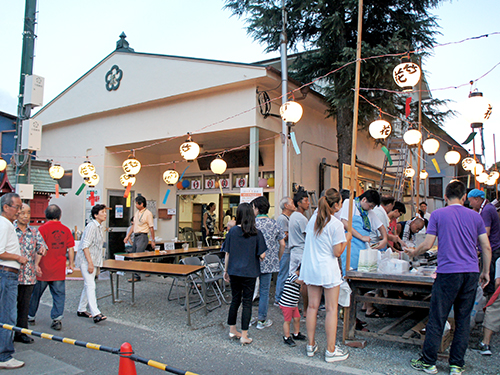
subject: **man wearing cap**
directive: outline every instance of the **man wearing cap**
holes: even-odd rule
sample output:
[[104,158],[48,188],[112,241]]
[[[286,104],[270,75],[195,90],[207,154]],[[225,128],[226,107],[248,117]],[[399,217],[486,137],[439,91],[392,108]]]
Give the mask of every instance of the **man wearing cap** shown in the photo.
[[[490,268],[490,279],[491,281],[495,280],[495,268],[496,261],[500,256],[500,221],[496,209],[485,197],[485,192],[478,189],[473,189],[468,194],[468,199],[471,207],[480,214],[484,222],[486,230],[490,243],[492,251],[492,258]],[[490,282],[484,289],[484,294],[490,296],[495,292],[494,283]]]

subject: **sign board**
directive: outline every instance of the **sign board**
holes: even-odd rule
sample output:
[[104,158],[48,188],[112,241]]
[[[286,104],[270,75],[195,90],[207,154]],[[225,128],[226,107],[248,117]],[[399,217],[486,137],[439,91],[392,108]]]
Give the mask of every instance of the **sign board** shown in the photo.
[[87,188],[86,193],[86,208],[92,208],[94,205],[99,204],[103,204],[102,195],[101,189],[91,188]]
[[220,178],[219,183],[223,190],[224,189],[229,189],[230,185],[230,183],[229,179],[221,179]]
[[115,208],[115,218],[119,218],[122,219],[123,217],[123,205],[116,205]]
[[21,199],[25,199],[32,200],[34,196],[34,185],[30,184],[16,184],[15,189],[15,193],[19,195]]
[[249,203],[254,199],[260,196],[263,196],[263,188],[241,188],[240,191],[240,204],[243,203]]
[[201,180],[192,180],[191,183],[191,189],[196,190],[202,189],[201,188]]
[[236,186],[234,187],[245,188],[247,187],[247,179],[245,178],[237,178],[236,181]]
[[174,208],[168,208],[167,211],[168,209],[167,214],[170,215],[176,215],[176,209]]
[[215,183],[215,179],[205,179],[205,189],[214,189],[216,184]]

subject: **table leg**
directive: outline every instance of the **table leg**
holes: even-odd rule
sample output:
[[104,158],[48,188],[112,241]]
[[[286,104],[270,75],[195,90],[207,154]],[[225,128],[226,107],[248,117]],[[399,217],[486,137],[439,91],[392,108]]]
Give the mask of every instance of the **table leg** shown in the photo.
[[186,295],[185,300],[187,312],[187,316],[188,326],[191,326],[190,304],[189,297],[189,288],[188,277],[185,277],[185,291]]
[[205,315],[209,314],[207,308],[206,291],[205,274],[204,269],[201,273],[202,283],[202,291],[204,306]]
[[120,276],[117,271],[116,276],[116,300],[119,301],[119,276]]
[[[358,339],[355,338],[356,317],[357,313],[357,304],[356,297],[360,292],[358,288],[351,284],[352,291],[351,296],[351,300],[350,307],[343,313],[348,315],[347,338],[345,332],[344,334],[345,340],[344,338],[345,345],[352,347],[361,348],[365,348],[367,343],[366,340]],[[344,324],[344,330],[346,327]]]
[[135,303],[135,277],[133,274],[132,279],[132,305],[136,304]]
[[113,283],[113,273],[114,273],[113,271],[109,271],[110,273],[110,281],[111,293],[112,301],[113,305],[115,303],[115,299]]

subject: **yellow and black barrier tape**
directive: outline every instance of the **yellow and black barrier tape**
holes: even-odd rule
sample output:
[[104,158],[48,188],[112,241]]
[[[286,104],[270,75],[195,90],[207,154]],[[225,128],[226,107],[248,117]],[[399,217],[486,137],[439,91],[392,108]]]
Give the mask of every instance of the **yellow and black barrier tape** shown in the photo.
[[[0,327],[9,330],[50,340],[87,348],[95,350],[102,351],[122,356],[119,348],[114,348],[105,346],[98,344],[76,340],[74,339],[61,337],[50,334],[35,331],[6,324],[0,323]],[[139,362],[158,369],[168,372],[180,375],[199,375],[189,371],[180,370],[154,360],[144,358],[132,353],[127,353],[124,357],[128,358],[136,362]]]

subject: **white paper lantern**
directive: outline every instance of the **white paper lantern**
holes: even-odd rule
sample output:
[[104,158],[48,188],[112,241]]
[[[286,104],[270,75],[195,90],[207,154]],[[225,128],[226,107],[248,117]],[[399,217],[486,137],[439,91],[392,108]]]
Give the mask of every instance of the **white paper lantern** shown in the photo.
[[184,143],[180,146],[180,153],[181,155],[186,161],[191,162],[198,157],[199,153],[200,153],[200,149],[199,145],[195,142],[193,142],[190,137],[189,140]]
[[472,171],[474,175],[475,174],[477,176],[484,172],[484,168],[482,164],[478,163],[476,163],[476,164]]
[[53,164],[49,169],[49,173],[50,177],[57,180],[62,178],[64,175],[65,170],[58,164]]
[[123,174],[120,177],[120,182],[122,186],[127,187],[130,182],[131,186],[133,186],[136,182],[136,177],[131,175]]
[[464,170],[468,171],[472,171],[474,168],[476,164],[476,161],[471,157],[467,157],[462,160],[462,166]]
[[471,127],[476,128],[481,127],[483,123],[489,119],[491,115],[492,111],[492,106],[489,100],[483,97],[483,94],[480,92],[471,92],[469,97],[462,105],[460,111],[465,118],[471,125]]
[[494,179],[488,178],[486,182],[486,185],[490,186],[494,186],[496,184],[496,180]]
[[218,157],[211,162],[210,167],[213,173],[216,174],[220,175],[224,173],[226,171],[227,165],[227,164],[222,158]]
[[370,124],[369,128],[369,132],[371,136],[375,139],[384,139],[388,137],[390,135],[392,128],[389,122],[381,119],[375,121]]
[[98,174],[96,173],[89,177],[85,177],[84,180],[85,184],[86,184],[90,187],[95,187],[99,182],[100,178]]
[[141,168],[141,163],[134,157],[129,156],[127,160],[126,160],[122,163],[122,167],[126,175],[134,176],[136,175],[140,172]]
[[168,170],[164,172],[163,177],[164,182],[168,185],[173,185],[177,183],[179,179],[179,174],[177,171],[173,170]]
[[428,138],[423,142],[422,147],[424,151],[425,152],[429,155],[435,155],[439,149],[440,146],[439,141],[433,138]]
[[89,161],[87,160],[79,166],[79,173],[82,178],[84,178],[84,179],[93,175],[96,173],[95,166]]
[[420,179],[423,180],[427,179],[428,177],[428,172],[426,170],[422,170],[420,173]]
[[492,179],[496,181],[500,177],[500,173],[497,171],[492,171],[491,173],[490,171],[489,178]]
[[1,172],[5,170],[7,166],[7,162],[2,158],[0,156],[0,172]]
[[404,174],[406,178],[413,178],[413,177],[415,174],[415,170],[413,168],[409,167],[404,170]]
[[404,133],[403,138],[405,142],[406,143],[410,146],[413,146],[418,144],[421,140],[422,136],[421,132],[416,129],[411,129]]
[[411,62],[405,62],[396,66],[393,71],[393,78],[397,85],[401,87],[405,91],[411,91],[413,87],[417,85],[421,77],[421,71],[420,67],[416,64]]
[[460,161],[461,157],[460,153],[454,150],[451,150],[447,152],[444,157],[446,162],[450,165],[453,166],[457,164]]
[[296,123],[301,119],[303,112],[302,106],[298,103],[293,101],[289,101],[285,103],[280,107],[280,113],[281,117],[284,122],[292,123]]
[[483,172],[477,176],[476,177],[476,181],[480,183],[484,183],[488,180],[488,176],[489,177],[487,173]]

